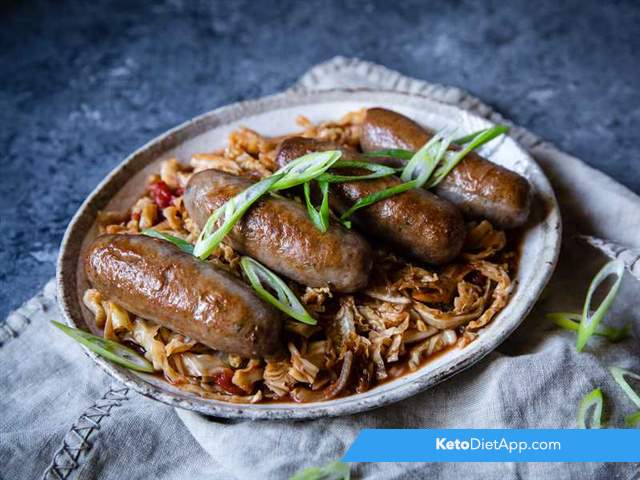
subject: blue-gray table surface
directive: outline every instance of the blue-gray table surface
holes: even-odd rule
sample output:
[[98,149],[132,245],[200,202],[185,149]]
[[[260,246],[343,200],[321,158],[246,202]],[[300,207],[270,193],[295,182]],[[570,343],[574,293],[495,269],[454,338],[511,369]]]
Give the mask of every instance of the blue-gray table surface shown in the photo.
[[57,249],[69,219],[94,186],[131,151],[167,129],[205,111],[235,101],[275,93],[289,86],[308,68],[335,55],[355,56],[386,65],[408,75],[463,88],[490,104],[511,119],[603,171],[635,191],[640,192],[639,154],[640,85],[640,5],[636,2],[545,2],[409,1],[327,2],[267,1],[203,2],[175,0],[160,2],[56,2],[6,1],[0,7],[0,319],[30,296],[54,274]]

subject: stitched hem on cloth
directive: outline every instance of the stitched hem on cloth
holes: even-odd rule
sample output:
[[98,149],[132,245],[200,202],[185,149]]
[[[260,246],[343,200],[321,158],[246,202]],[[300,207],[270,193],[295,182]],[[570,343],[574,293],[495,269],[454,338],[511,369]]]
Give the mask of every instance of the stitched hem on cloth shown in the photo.
[[67,479],[75,469],[79,467],[81,456],[86,455],[93,445],[88,441],[93,432],[100,430],[100,425],[104,418],[109,416],[114,408],[121,406],[124,401],[128,399],[129,388],[114,383],[105,394],[90,407],[76,420],[63,440],[63,444],[54,456],[51,463],[43,475],[43,479],[48,480],[52,479],[63,480]]
[[9,314],[5,321],[0,323],[0,347],[4,346],[10,341],[24,332],[31,323],[31,319],[36,312],[47,312],[56,302],[55,283],[55,279],[50,279],[41,292],[26,302],[17,310]]

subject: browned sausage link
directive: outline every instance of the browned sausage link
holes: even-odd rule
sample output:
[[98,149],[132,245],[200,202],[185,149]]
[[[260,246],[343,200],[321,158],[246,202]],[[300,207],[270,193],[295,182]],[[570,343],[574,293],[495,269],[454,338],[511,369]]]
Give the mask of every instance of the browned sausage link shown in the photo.
[[[415,189],[394,196],[358,210],[353,217],[355,223],[363,232],[370,232],[398,248],[398,252],[432,264],[442,264],[450,261],[459,254],[465,237],[465,230],[461,214],[452,204],[422,189]],[[360,199],[374,193],[401,183],[400,179],[394,176],[376,179],[330,184],[330,200],[332,208],[341,213],[345,211]],[[305,153],[340,148],[332,143],[297,137],[284,140],[280,145],[277,156],[277,164],[282,166]],[[348,149],[342,149],[344,159],[360,159],[355,151]]]
[[[486,218],[499,228],[513,228],[525,223],[529,214],[531,199],[530,187],[527,180],[516,173],[495,164],[473,152],[466,156],[434,190],[437,195],[447,199],[456,205],[466,214],[472,217]],[[398,148],[416,150],[423,146],[433,134],[410,119],[398,113],[381,108],[372,108],[367,111],[362,127],[361,144],[364,151],[372,151],[390,148]],[[451,149],[460,149],[454,145]]]
[[[304,285],[315,287],[330,286],[339,292],[352,292],[364,288],[367,283],[372,264],[370,246],[356,232],[350,232],[332,223],[326,233],[320,232],[312,223],[304,206],[292,200],[273,197],[265,197],[256,203],[235,226],[226,239],[235,250],[255,258],[272,269]],[[188,213],[202,229],[212,212],[252,184],[249,180],[214,170],[207,170],[194,175],[189,181],[184,198]]]
[[281,335],[282,321],[278,312],[258,298],[249,287],[237,279],[211,265],[179,250],[168,242],[140,235],[105,235],[97,238],[86,251],[84,267],[90,283],[105,296],[139,317],[150,320],[196,340],[214,349],[248,358],[276,356],[282,349]]

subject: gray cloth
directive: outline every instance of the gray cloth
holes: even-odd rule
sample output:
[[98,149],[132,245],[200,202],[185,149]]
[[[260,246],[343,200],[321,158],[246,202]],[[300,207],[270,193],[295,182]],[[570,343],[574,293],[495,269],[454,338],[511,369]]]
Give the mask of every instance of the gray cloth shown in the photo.
[[[635,409],[609,376],[607,366],[614,364],[640,372],[639,344],[640,309],[634,308],[640,293],[640,283],[628,273],[607,321],[610,325],[633,322],[633,338],[616,345],[594,338],[585,352],[575,353],[575,334],[553,328],[543,315],[548,311],[579,310],[590,279],[607,258],[575,237],[578,233],[599,237],[612,253],[623,248],[640,249],[640,198],[611,179],[516,127],[512,134],[532,153],[550,178],[559,197],[564,220],[565,235],[559,267],[538,305],[515,333],[493,353],[473,367],[437,387],[395,405],[354,416],[303,422],[251,422],[219,420],[177,410],[147,399],[111,381],[85,357],[73,342],[52,329],[47,320],[59,318],[52,282],[43,291],[10,316],[0,331],[0,478],[146,478],[283,479],[302,467],[327,463],[340,457],[363,427],[417,427],[436,428],[495,427],[570,428],[575,426],[576,409],[581,396],[599,385],[605,394],[605,415],[607,426],[621,426],[624,416]],[[637,464],[411,464],[391,463],[354,465],[355,478],[379,479],[424,478],[441,475],[446,478],[640,478]],[[351,59],[338,58],[309,71],[294,88],[371,87],[414,92],[464,107],[495,120],[502,120],[490,108],[460,90],[410,79],[379,66]]]

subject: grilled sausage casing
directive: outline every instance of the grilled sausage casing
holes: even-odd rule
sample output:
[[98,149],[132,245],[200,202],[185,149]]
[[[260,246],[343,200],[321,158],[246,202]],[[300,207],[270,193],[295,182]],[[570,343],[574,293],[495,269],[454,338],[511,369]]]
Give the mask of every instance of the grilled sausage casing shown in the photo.
[[[422,189],[414,189],[385,199],[356,211],[353,216],[354,223],[363,231],[370,232],[398,248],[401,254],[411,256],[428,263],[437,264],[447,263],[458,255],[462,247],[466,232],[461,214],[452,204]],[[395,175],[383,178],[330,184],[330,200],[332,208],[342,214],[360,199],[374,193],[402,183]],[[342,150],[344,160],[359,160],[357,152],[332,143],[299,137],[293,137],[283,141],[279,147],[276,160],[279,166],[283,166],[296,158],[312,151]],[[364,175],[370,171],[349,171],[348,174]]]
[[[255,258],[270,268],[304,285],[315,287],[330,286],[339,292],[352,292],[364,288],[367,284],[372,264],[371,250],[367,242],[354,232],[350,232],[332,223],[326,233],[320,232],[310,220],[306,208],[293,200],[273,197],[264,197],[254,204],[236,224],[225,240],[237,251]],[[201,229],[212,213],[230,199],[250,186],[251,182],[246,179],[215,170],[206,170],[194,175],[188,183],[184,198],[186,209]]]
[[282,322],[278,312],[258,298],[249,287],[239,280],[207,263],[179,250],[168,242],[141,235],[118,235],[101,235],[90,245],[85,255],[85,270],[91,284],[103,295],[139,317],[150,320],[196,340],[214,349],[248,358],[277,355],[282,349],[281,337]]
[[[531,199],[530,185],[525,178],[482,157],[476,153],[470,152],[460,162],[442,181],[434,190],[437,195],[450,201],[471,217],[485,218],[500,228],[514,228],[525,223],[529,214]],[[361,145],[364,151],[372,151],[390,148],[401,148],[415,151],[422,147],[434,134],[423,128],[412,120],[398,113],[382,108],[372,108],[367,110],[365,120],[362,126]],[[454,145],[450,149],[460,149]]]

